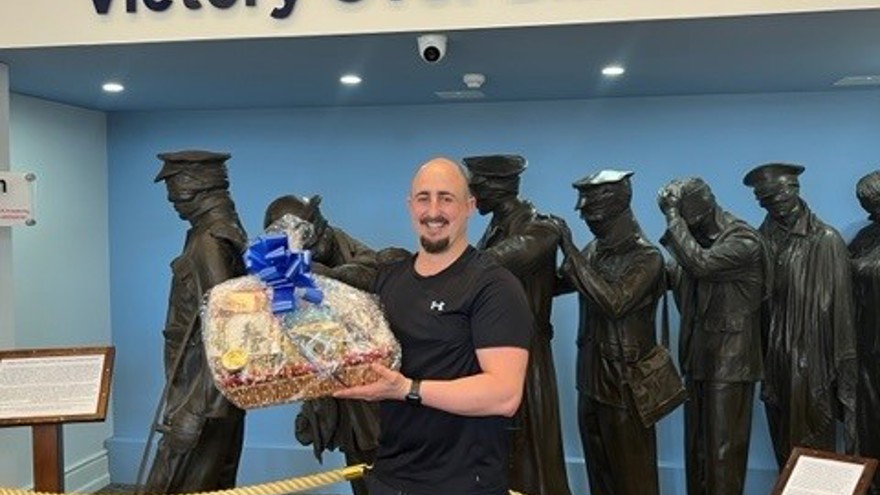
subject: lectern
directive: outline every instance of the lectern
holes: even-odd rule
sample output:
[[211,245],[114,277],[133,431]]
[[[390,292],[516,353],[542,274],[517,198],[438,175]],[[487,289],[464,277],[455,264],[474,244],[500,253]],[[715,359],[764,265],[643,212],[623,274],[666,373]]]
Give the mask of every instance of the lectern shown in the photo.
[[114,355],[114,347],[81,347],[0,351],[0,427],[30,426],[32,430],[34,491],[60,493],[64,491],[63,438],[64,423],[104,421],[106,415]]

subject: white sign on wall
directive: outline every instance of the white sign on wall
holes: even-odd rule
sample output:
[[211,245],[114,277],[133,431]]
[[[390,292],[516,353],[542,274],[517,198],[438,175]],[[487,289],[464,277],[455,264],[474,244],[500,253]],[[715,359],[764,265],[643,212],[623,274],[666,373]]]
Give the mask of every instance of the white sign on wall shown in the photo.
[[0,171],[0,226],[35,225],[33,203],[33,188],[36,177],[33,173]]

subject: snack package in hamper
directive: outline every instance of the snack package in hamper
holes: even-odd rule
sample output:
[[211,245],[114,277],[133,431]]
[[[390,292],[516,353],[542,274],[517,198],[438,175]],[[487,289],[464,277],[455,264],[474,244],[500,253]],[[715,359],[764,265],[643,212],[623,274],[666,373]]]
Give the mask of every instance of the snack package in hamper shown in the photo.
[[326,396],[339,389],[372,382],[378,378],[369,366],[375,361],[395,370],[400,367],[400,347],[389,327],[376,296],[330,278],[311,273],[310,251],[299,249],[312,234],[311,224],[291,215],[285,215],[251,243],[245,256],[250,275],[229,280],[213,287],[208,293],[202,310],[203,338],[207,358],[216,386],[236,406],[248,409]]

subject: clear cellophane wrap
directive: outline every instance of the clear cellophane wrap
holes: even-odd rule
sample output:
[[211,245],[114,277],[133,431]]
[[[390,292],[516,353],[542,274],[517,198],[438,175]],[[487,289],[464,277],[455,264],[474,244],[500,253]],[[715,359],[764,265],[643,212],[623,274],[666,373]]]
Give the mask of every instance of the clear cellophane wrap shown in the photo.
[[[323,300],[317,304],[298,296],[293,298],[294,310],[273,313],[273,288],[256,275],[235,278],[217,285],[208,292],[203,310],[203,338],[207,358],[216,386],[236,406],[247,409],[327,396],[340,389],[372,382],[378,378],[369,365],[376,362],[396,370],[400,364],[400,347],[389,327],[376,296],[327,277],[310,274],[312,280],[323,295]],[[286,215],[266,232],[285,232],[290,246],[301,246],[303,237],[310,234],[310,224],[290,215]]]

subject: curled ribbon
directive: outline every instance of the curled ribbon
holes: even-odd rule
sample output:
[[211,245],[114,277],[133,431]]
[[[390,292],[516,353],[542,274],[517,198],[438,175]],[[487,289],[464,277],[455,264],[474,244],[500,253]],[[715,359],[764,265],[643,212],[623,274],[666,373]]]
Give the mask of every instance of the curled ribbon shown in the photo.
[[290,251],[287,235],[280,233],[262,234],[250,243],[244,255],[245,263],[248,272],[257,276],[273,289],[272,310],[274,314],[295,311],[297,297],[314,304],[320,304],[323,300],[323,293],[312,276],[311,269],[311,250],[300,250]]

